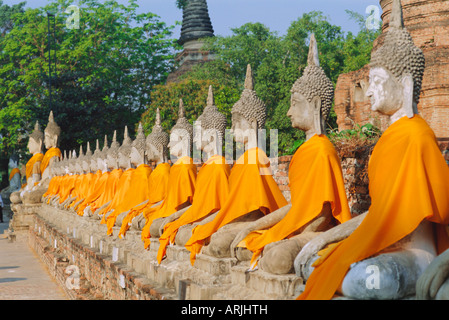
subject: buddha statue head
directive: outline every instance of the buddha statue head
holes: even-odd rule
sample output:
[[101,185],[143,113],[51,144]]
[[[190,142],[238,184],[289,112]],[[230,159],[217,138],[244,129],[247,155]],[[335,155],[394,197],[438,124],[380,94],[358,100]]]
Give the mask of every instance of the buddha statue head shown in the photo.
[[119,145],[117,141],[117,133],[118,132],[114,131],[113,138],[112,142],[107,152],[106,159],[107,157],[107,165],[110,170],[118,169],[118,150],[120,146]]
[[90,171],[94,173],[100,170],[98,166],[98,158],[100,157],[101,153],[101,151],[98,138],[97,140],[96,138],[96,147],[90,159]]
[[59,138],[61,131],[61,129],[54,120],[53,112],[51,110],[49,117],[49,121],[44,131],[45,138],[44,139],[44,143],[47,150],[51,148],[55,148],[58,147],[59,142]]
[[258,98],[254,89],[254,81],[251,66],[248,64],[244,88],[241,97],[234,105],[231,111],[232,117],[232,126],[231,131],[236,142],[244,144],[245,146],[256,147],[257,145],[257,140],[258,130],[264,129],[266,118],[266,105],[262,100]]
[[145,163],[146,137],[143,131],[143,128],[141,123],[139,123],[139,124],[136,137],[132,144],[130,158],[131,164],[136,167],[137,167]]
[[128,132],[128,128],[129,127],[125,126],[124,137],[123,143],[122,144],[118,150],[118,163],[119,167],[123,169],[127,169],[131,168],[131,162],[130,158],[132,146],[132,140],[129,136]]
[[82,169],[84,173],[88,173],[91,172],[91,168],[90,168],[92,156],[93,155],[91,150],[90,148],[90,144],[88,141],[87,144],[86,152],[83,156],[81,160],[81,163]]
[[75,174],[75,168],[77,160],[77,155],[75,150],[74,150],[69,153],[69,159],[67,165],[68,170],[69,174]]
[[109,148],[108,143],[107,135],[105,135],[104,141],[103,148],[96,159],[97,163],[97,170],[101,170],[102,172],[106,172],[108,169],[108,165],[107,156]]
[[83,172],[83,160],[84,156],[83,149],[82,145],[80,145],[80,148],[78,156],[74,161],[74,169],[76,174],[82,174]]
[[38,121],[37,120],[33,131],[30,135],[29,137],[29,141],[27,146],[30,153],[34,155],[34,154],[41,153],[43,148],[44,138],[44,133],[42,132]]
[[366,94],[371,100],[372,110],[377,111],[390,117],[391,123],[404,116],[411,118],[418,113],[417,107],[419,100],[425,66],[425,58],[421,49],[415,46],[410,34],[404,27],[401,4],[401,0],[393,0],[393,4],[389,28],[386,34],[384,44],[377,50],[372,53],[370,65],[369,85]]
[[334,88],[332,82],[326,75],[323,69],[320,67],[318,49],[316,40],[314,34],[312,34],[310,40],[308,59],[308,64],[304,71],[302,76],[295,82],[292,88],[291,102],[291,106],[287,114],[291,121],[294,128],[298,128],[306,133],[307,139],[316,134],[320,135],[325,133],[325,122],[330,112],[332,105],[334,92]]
[[180,158],[186,156],[190,156],[192,148],[193,140],[193,127],[188,121],[185,116],[185,112],[184,105],[182,99],[180,99],[178,118],[177,122],[171,131],[170,136],[170,141],[168,147],[170,151],[170,155],[176,158]]
[[157,108],[156,115],[156,120],[155,124],[152,129],[152,132],[147,136],[146,143],[146,153],[147,161],[150,162],[155,161],[153,162],[160,163],[167,162],[168,146],[170,138],[168,134],[163,129],[161,125],[161,121],[160,112],[159,108]]
[[212,86],[210,86],[207,100],[207,104],[203,112],[194,124],[194,143],[196,148],[204,153],[203,159],[207,157],[207,159],[214,155],[221,155],[225,132],[227,123],[225,115],[219,112],[217,107],[215,105]]

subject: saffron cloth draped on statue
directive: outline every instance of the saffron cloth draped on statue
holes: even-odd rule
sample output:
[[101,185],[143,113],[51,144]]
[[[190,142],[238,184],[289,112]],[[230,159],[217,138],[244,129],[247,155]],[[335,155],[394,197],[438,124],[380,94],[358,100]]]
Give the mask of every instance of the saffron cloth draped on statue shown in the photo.
[[214,220],[206,224],[196,226],[192,232],[192,236],[185,245],[187,249],[191,252],[191,263],[193,264],[197,255],[208,238],[219,229],[232,221],[253,211],[259,210],[266,215],[288,204],[278,187],[272,176],[270,168],[270,161],[264,152],[258,148],[252,148],[244,153],[236,162],[231,171],[229,178],[229,194],[225,203],[221,208]]
[[376,254],[413,232],[424,219],[435,223],[435,243],[438,253],[446,250],[449,246],[449,238],[446,232],[445,228],[449,222],[449,169],[438,147],[434,133],[421,116],[416,115],[412,118],[403,117],[391,125],[383,134],[374,149],[370,160],[368,172],[370,181],[369,186],[372,202],[367,215],[359,226],[349,237],[333,246],[319,263],[314,264],[315,268],[308,280],[304,292],[297,298],[314,300],[323,299],[331,299],[342,282],[351,265]]
[[163,200],[166,196],[167,192],[169,175],[170,171],[170,165],[167,163],[160,163],[152,172],[148,179],[148,184],[149,196],[148,201],[143,205],[140,204],[132,208],[125,218],[123,220],[121,228],[119,234],[120,239],[127,234],[126,233],[129,228],[130,224],[135,217],[142,213],[145,208],[150,207]]
[[299,229],[320,215],[324,203],[330,202],[333,216],[339,223],[347,222],[351,217],[350,211],[345,190],[344,181],[341,168],[340,159],[333,145],[325,135],[315,135],[306,142],[297,150],[290,163],[289,172],[289,179],[292,207],[284,218],[270,229],[251,232],[238,246],[245,247],[254,253],[251,263],[252,270],[257,264],[257,260],[267,244],[289,238]]
[[197,167],[193,163],[193,159],[187,156],[185,156],[177,160],[175,164],[171,167],[168,183],[168,190],[166,198],[164,199],[162,203],[152,208],[147,206],[142,213],[146,217],[146,222],[141,234],[141,238],[144,243],[144,247],[148,248],[150,244],[150,227],[154,219],[166,217],[178,211],[182,205],[192,201],[195,190],[195,186],[197,173]]
[[41,173],[43,173],[48,166],[50,162],[50,159],[54,158],[52,157],[57,157],[61,158],[62,154],[59,148],[49,148],[42,159],[40,171],[41,169]]
[[164,228],[164,232],[159,239],[160,245],[157,258],[160,264],[165,255],[167,245],[174,242],[178,230],[181,226],[192,223],[202,219],[210,214],[217,212],[225,202],[229,192],[229,185],[228,180],[230,173],[230,169],[229,165],[225,163],[225,158],[217,155],[212,157],[206,162],[202,166],[197,176],[195,192],[193,196],[193,202],[190,208],[178,219],[168,224]]

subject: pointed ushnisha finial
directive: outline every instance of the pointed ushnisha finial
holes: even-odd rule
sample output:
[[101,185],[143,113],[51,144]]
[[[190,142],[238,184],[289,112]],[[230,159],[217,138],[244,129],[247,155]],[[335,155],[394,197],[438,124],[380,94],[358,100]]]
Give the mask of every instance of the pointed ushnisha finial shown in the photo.
[[114,130],[113,139],[114,140],[111,142],[114,142],[112,143],[117,142],[117,132],[118,131]]
[[67,152],[68,151],[64,150],[64,160],[67,160]]
[[157,108],[156,113],[156,118],[155,125],[157,126],[161,126],[161,119],[160,112],[159,108]]
[[389,26],[393,28],[402,29],[404,28],[403,13],[401,4],[401,0],[393,0],[392,3],[392,9],[390,17],[390,21]]
[[250,90],[254,90],[254,80],[251,66],[249,63],[247,66],[247,70],[246,75],[244,88]]
[[41,128],[40,130],[40,125],[38,121],[36,121],[35,125],[34,130],[38,131],[39,130],[40,132]]
[[124,140],[128,139],[129,137],[128,128],[129,127],[125,126],[124,135]]
[[215,104],[214,96],[213,91],[212,85],[210,85],[209,88],[208,96],[207,101],[207,107],[214,106]]
[[99,141],[100,140],[96,139],[96,147],[95,151],[99,151],[100,149]]
[[79,156],[81,157],[83,154],[83,150],[82,145],[80,145],[80,149]]
[[317,42],[314,34],[312,33],[310,38],[309,51],[308,56],[308,60],[307,62],[309,66],[311,65],[320,66],[318,49]]
[[141,122],[139,122],[138,130],[138,134],[143,134],[143,127]]
[[50,111],[49,120],[49,122],[54,122],[54,118],[53,111]]
[[104,144],[103,148],[107,148],[108,146],[108,139],[107,135],[105,135],[104,140]]
[[180,99],[179,106],[178,119],[186,118],[185,117],[185,111],[183,101],[184,100]]
[[87,145],[86,154],[91,151],[90,146],[90,142],[87,142]]

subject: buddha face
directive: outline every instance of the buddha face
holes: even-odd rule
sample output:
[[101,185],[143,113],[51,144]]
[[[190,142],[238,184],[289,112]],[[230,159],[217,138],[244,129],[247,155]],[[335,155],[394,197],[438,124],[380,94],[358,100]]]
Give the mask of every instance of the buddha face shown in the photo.
[[257,121],[255,120],[250,122],[244,117],[238,113],[232,113],[232,122],[231,133],[233,134],[235,142],[245,144],[248,142],[250,137],[257,137]]
[[148,161],[154,161],[158,162],[158,161],[162,160],[163,156],[162,157],[162,152],[158,150],[156,146],[153,145],[153,143],[147,143],[147,147],[146,152]]
[[178,158],[184,155],[188,155],[190,152],[189,148],[190,140],[189,134],[187,130],[179,129],[174,129],[170,135],[170,141],[168,145],[169,150],[171,155]]
[[291,106],[287,113],[287,118],[288,116],[292,123],[292,127],[297,128],[304,131],[307,131],[313,128],[314,124],[314,110],[312,104],[307,100],[305,96],[297,92],[293,92],[291,96]]
[[35,154],[40,152],[41,150],[41,146],[42,142],[40,140],[39,142],[34,139],[35,138],[30,137],[28,143],[27,147],[30,153],[34,155]]
[[119,167],[124,168],[128,168],[129,164],[130,164],[130,160],[129,156],[126,155],[120,152],[119,151],[118,159],[118,163]]
[[18,164],[18,162],[11,158],[10,157],[8,165],[10,169],[11,168],[17,168]]
[[117,158],[109,154],[107,156],[107,160],[106,160],[108,168],[113,169],[115,169],[117,166]]
[[133,147],[131,148],[131,152],[130,159],[132,164],[136,166],[138,166],[144,163],[144,158],[140,153],[135,147]]
[[90,168],[91,172],[97,172],[95,171],[99,170],[99,168],[97,164],[97,160],[96,158],[92,158],[90,162]]
[[103,157],[98,157],[96,161],[97,170],[99,170],[106,171],[108,167],[107,163],[107,159],[101,158]]
[[44,137],[44,142],[46,149],[55,148],[57,145],[57,138],[59,137],[50,134],[47,132],[46,131]]
[[82,168],[84,172],[89,172],[90,170],[90,161],[82,161]]
[[369,86],[365,95],[370,98],[373,112],[374,110],[386,115],[392,115],[401,108],[403,103],[402,99],[403,95],[402,96],[403,87],[390,72],[385,69],[380,67],[370,69],[369,82]]

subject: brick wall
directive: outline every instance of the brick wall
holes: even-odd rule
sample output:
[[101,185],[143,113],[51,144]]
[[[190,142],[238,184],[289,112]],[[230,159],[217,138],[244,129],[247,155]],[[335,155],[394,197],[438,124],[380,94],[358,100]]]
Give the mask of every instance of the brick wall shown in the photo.
[[[113,262],[110,255],[100,254],[98,250],[82,244],[80,240],[56,228],[48,223],[38,215],[34,215],[34,225],[29,227],[28,240],[29,245],[36,253],[47,267],[53,277],[64,290],[69,298],[75,300],[163,300],[172,297],[167,289],[159,288],[149,279],[130,269],[125,264]],[[79,288],[73,287],[76,283]],[[80,279],[78,284],[75,280]]]

